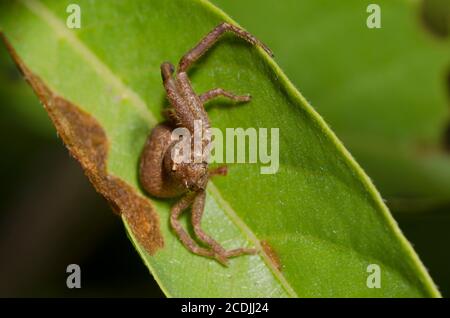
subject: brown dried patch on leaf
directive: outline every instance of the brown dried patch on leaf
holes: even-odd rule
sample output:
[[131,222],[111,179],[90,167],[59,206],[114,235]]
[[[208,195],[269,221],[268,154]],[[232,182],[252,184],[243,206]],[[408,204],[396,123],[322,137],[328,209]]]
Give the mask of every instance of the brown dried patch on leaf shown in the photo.
[[105,197],[115,212],[124,215],[134,234],[141,244],[149,254],[153,254],[159,249],[163,247],[164,243],[160,228],[158,215],[148,200],[141,196],[129,185],[120,179],[107,173],[108,140],[104,130],[94,118],[68,101],[52,92],[41,79],[29,70],[3,35],[3,40],[6,44],[11,55],[27,81],[32,87],[45,107],[59,134],[72,155],[79,161],[89,179],[97,191]]
[[270,244],[265,240],[261,240],[260,242],[261,246],[262,247],[264,252],[269,258],[278,270],[281,271],[282,269],[282,265],[278,255],[277,254]]

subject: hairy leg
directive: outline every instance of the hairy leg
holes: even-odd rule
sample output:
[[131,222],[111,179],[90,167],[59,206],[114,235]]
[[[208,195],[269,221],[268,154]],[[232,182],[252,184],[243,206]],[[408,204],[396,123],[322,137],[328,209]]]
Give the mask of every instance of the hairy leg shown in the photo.
[[166,108],[162,110],[162,115],[172,124],[176,126],[178,126],[181,124],[178,116],[175,109],[171,107],[172,108]]
[[225,249],[216,241],[203,231],[201,227],[201,220],[203,215],[206,196],[206,193],[203,191],[198,194],[194,200],[192,207],[192,224],[196,235],[198,239],[206,244],[211,247],[212,251],[214,251],[216,259],[222,264],[227,265],[228,260],[225,255],[226,253]]
[[246,31],[229,23],[224,22],[220,24],[208,34],[192,49],[183,56],[179,63],[178,73],[182,72],[186,72],[188,68],[204,54],[211,46],[215,44],[220,37],[226,32],[231,32],[235,34],[239,37],[245,40],[254,45],[262,47],[269,55],[273,56],[272,51],[264,44],[252,35]]
[[229,250],[225,252],[225,256],[228,258],[235,257],[242,255],[252,255],[257,254],[258,250],[255,248],[237,248],[235,249]]
[[209,175],[210,177],[217,176],[226,176],[228,171],[227,166],[225,165],[223,165],[216,168],[212,169],[209,170]]
[[172,207],[171,212],[170,219],[170,223],[172,227],[185,247],[193,253],[199,255],[209,257],[214,257],[214,252],[210,250],[200,247],[188,234],[182,227],[179,221],[179,217],[183,211],[187,209],[191,204],[195,198],[195,194],[188,194],[183,197]]
[[248,102],[252,99],[250,95],[236,95],[221,88],[216,88],[211,90],[210,90],[200,95],[199,97],[203,104],[214,98],[218,97],[219,96],[223,96],[232,100],[236,102]]
[[253,248],[239,248],[226,251],[221,245],[202,230],[201,225],[201,221],[203,214],[205,202],[206,194],[207,193],[203,192],[198,194],[194,201],[192,208],[192,224],[194,228],[195,233],[198,239],[210,246],[215,253],[216,258],[221,264],[227,265],[228,261],[227,258],[248,254],[256,254],[257,250]]

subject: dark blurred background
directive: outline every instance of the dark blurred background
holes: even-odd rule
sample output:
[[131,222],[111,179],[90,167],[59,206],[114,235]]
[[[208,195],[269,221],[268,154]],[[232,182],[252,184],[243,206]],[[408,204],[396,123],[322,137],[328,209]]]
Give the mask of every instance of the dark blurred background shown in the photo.
[[[105,201],[95,192],[75,160],[70,157],[42,107],[11,61],[4,47],[0,44],[0,145],[2,152],[0,159],[1,182],[0,196],[0,297],[55,296],[65,297],[98,296],[126,297],[131,296],[163,297],[162,293],[128,240],[120,219],[112,213]],[[293,31],[303,29],[302,21],[312,20],[321,6],[324,13],[337,8],[330,7],[330,1],[312,0],[259,1],[249,0],[242,1],[216,0],[217,4],[249,30],[267,42],[277,54],[277,62],[333,128],[373,179],[390,206],[395,218],[428,269],[444,296],[450,296],[450,203],[450,189],[443,189],[450,181],[446,179],[450,170],[450,121],[449,117],[450,83],[450,55],[442,70],[440,87],[436,91],[447,90],[447,110],[441,119],[442,125],[439,138],[430,138],[426,147],[439,147],[440,162],[432,167],[433,175],[429,176],[422,170],[407,180],[390,180],[382,172],[388,169],[397,170],[395,164],[387,165],[382,153],[377,156],[377,148],[369,149],[369,156],[352,143],[349,133],[359,135],[358,126],[343,125],[321,97],[333,83],[328,83],[325,75],[313,72],[306,77],[301,77],[308,63],[315,67],[311,61],[305,61],[308,47],[319,46],[323,49],[314,62],[333,70],[343,63],[351,64],[356,58],[350,54],[343,54],[340,60],[330,57],[331,53],[339,53],[336,47],[318,40],[329,36],[330,29],[318,27],[315,37],[300,36],[299,44],[291,38],[286,39],[285,29]],[[416,23],[437,43],[436,50],[446,50],[450,29],[450,0],[428,0],[418,7]],[[66,288],[66,266],[72,262],[81,266],[82,289],[70,289]],[[377,99],[389,105],[395,113],[403,94],[401,90],[383,92],[383,87],[377,87]],[[349,94],[342,102],[356,110],[360,103]],[[438,200],[429,199],[427,189],[441,188]],[[351,34],[337,35],[340,41],[352,41]],[[365,2],[348,1],[344,6],[361,5]],[[382,119],[376,129],[389,131],[390,127],[383,127]],[[411,45],[409,50],[421,51],[424,47]],[[320,91],[315,91],[314,82],[320,87]],[[342,47],[353,44],[341,42]],[[399,77],[402,81],[415,79]],[[438,97],[429,103],[440,102]],[[347,72],[361,72],[357,68]],[[401,165],[410,158],[402,158]],[[396,40],[401,45],[402,36]],[[394,13],[403,7],[392,9]],[[431,106],[423,104],[425,110]]]

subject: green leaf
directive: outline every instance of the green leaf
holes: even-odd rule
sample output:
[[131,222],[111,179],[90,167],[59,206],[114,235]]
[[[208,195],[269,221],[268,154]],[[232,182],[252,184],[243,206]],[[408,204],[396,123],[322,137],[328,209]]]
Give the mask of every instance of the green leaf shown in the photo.
[[[371,1],[352,0],[340,1],[326,0],[308,1],[286,0],[281,6],[272,0],[258,0],[238,1],[214,0],[251,31],[263,38],[277,53],[277,59],[283,68],[331,126],[374,181],[394,209],[423,209],[435,204],[450,203],[450,155],[448,151],[449,137],[444,136],[450,127],[450,113],[448,80],[450,71],[450,38],[435,35],[429,31],[421,17],[425,15],[439,34],[445,34],[446,26],[450,25],[450,2],[446,0],[425,1],[427,10],[422,14],[422,1],[382,0],[374,2],[381,7],[381,29],[370,29],[366,27],[366,20],[369,15],[366,10]],[[268,16],[273,27],[267,27]]]
[[[209,111],[212,125],[223,130],[227,127],[280,127],[280,167],[277,174],[260,175],[260,164],[229,164],[229,176],[215,179],[209,184],[203,227],[227,248],[246,246],[266,247],[259,255],[239,257],[231,260],[229,268],[223,267],[215,261],[190,254],[170,230],[168,220],[172,201],[149,198],[143,201],[137,177],[139,156],[151,128],[162,119],[161,111],[165,103],[165,94],[161,83],[159,65],[164,60],[175,62],[203,36],[221,21],[232,21],[223,13],[205,1],[183,0],[77,1],[82,10],[82,29],[72,31],[66,27],[66,7],[71,1],[25,0],[3,2],[0,6],[0,26],[17,54],[16,58],[34,87],[45,101],[62,137],[79,160],[98,189],[130,220],[140,216],[134,205],[123,204],[121,187],[151,214],[148,202],[156,208],[164,245],[157,241],[159,229],[153,227],[152,255],[147,253],[127,226],[131,239],[155,278],[168,296],[241,297],[343,297],[348,296],[371,297],[437,297],[439,293],[414,251],[400,231],[373,185],[321,118],[291,84],[276,64],[263,52],[232,36],[227,36],[204,57],[190,73],[196,91],[201,92],[214,87],[221,87],[237,93],[250,93],[254,97],[251,103],[235,106],[212,107]],[[376,263],[381,267],[382,289],[367,288],[367,266]],[[102,159],[105,145],[102,138],[108,138],[107,172],[91,164]]]

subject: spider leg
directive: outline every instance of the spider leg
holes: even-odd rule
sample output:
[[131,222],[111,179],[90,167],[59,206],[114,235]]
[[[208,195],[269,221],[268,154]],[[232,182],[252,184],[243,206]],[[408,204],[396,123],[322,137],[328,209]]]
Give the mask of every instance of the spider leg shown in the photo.
[[228,261],[226,255],[225,257],[226,252],[224,248],[216,241],[203,231],[201,227],[201,220],[203,215],[206,196],[206,192],[203,191],[198,193],[194,200],[192,207],[192,224],[195,233],[198,239],[204,243],[211,247],[211,248],[214,253],[217,260],[224,265],[227,265]]
[[209,170],[209,175],[210,177],[219,175],[222,176],[226,176],[228,171],[227,166],[225,165],[223,165],[216,168],[212,169]]
[[249,95],[236,95],[221,88],[215,88],[204,93],[199,96],[200,99],[203,104],[214,98],[215,98],[219,96],[223,96],[232,100],[236,102],[247,102],[251,100],[251,96]]
[[229,250],[225,252],[225,256],[228,258],[235,257],[242,255],[252,255],[257,254],[258,250],[254,248],[237,248],[235,249]]
[[201,225],[201,219],[203,214],[204,208],[205,203],[206,193],[203,191],[196,196],[193,203],[192,210],[192,223],[195,233],[199,240],[210,246],[213,252],[215,252],[215,256],[218,261],[224,265],[228,265],[228,258],[232,257],[236,257],[242,255],[252,255],[257,253],[257,249],[253,248],[238,248],[226,251],[221,245],[202,230]]
[[162,110],[162,115],[173,124],[176,126],[179,126],[180,124],[180,120],[174,108],[166,108]]
[[211,46],[215,44],[220,37],[226,32],[231,32],[235,34],[239,37],[245,40],[254,45],[262,47],[269,55],[273,56],[272,51],[264,44],[252,35],[246,31],[238,27],[233,25],[226,22],[220,24],[203,38],[197,45],[183,56],[179,63],[178,73],[182,72],[186,72],[188,68],[204,54]]
[[172,207],[170,217],[170,223],[172,227],[185,247],[193,253],[199,255],[209,257],[214,257],[214,252],[210,250],[200,247],[188,234],[183,228],[179,221],[180,214],[189,207],[195,198],[195,194],[188,194],[183,197]]

